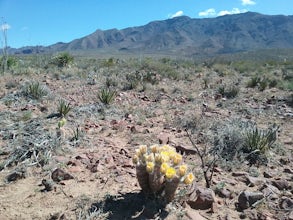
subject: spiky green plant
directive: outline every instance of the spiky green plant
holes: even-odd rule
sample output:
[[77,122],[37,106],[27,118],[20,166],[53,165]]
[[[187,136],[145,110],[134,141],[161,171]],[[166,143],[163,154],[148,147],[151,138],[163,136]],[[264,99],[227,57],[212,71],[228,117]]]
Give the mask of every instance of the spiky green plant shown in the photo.
[[66,67],[70,65],[74,61],[74,57],[67,52],[63,52],[65,53],[61,53],[54,57],[52,59],[51,63],[57,65],[59,67]]
[[114,90],[112,90],[108,88],[107,89],[103,89],[98,93],[98,97],[101,102],[107,105],[108,105],[113,102],[117,94],[118,93]]
[[62,100],[60,100],[59,103],[58,108],[58,112],[60,117],[65,117],[69,112],[72,108],[70,107],[70,103],[66,103],[66,101]]
[[269,128],[266,130],[262,130],[256,127],[252,127],[252,128],[247,130],[245,134],[245,137],[243,147],[243,151],[248,154],[247,156],[247,160],[252,164],[258,163],[259,161],[263,159],[267,160],[267,153],[273,146],[277,139],[277,132],[279,128],[278,126],[274,125],[273,126]]
[[40,99],[48,93],[46,89],[42,86],[41,86],[39,82],[33,82],[29,84],[25,89],[25,94],[30,97],[34,99]]

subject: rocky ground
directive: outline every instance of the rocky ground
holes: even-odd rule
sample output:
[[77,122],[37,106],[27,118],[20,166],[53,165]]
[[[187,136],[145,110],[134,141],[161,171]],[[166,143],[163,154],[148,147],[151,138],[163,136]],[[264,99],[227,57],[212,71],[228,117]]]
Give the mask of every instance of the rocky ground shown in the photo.
[[[0,170],[0,219],[285,219],[293,219],[293,126],[292,91],[273,86],[267,86],[263,92],[258,87],[248,88],[247,84],[256,71],[240,72],[228,65],[207,65],[167,60],[162,60],[155,64],[136,63],[130,59],[107,62],[93,62],[89,64],[78,63],[70,67],[61,68],[45,67],[29,67],[12,71],[0,76]],[[159,201],[147,198],[141,193],[136,177],[136,171],[132,161],[135,150],[140,144],[168,144],[174,147],[180,152],[196,178],[193,184],[179,187],[174,201],[166,206],[162,206]],[[246,122],[266,131],[270,128],[276,128],[276,141],[252,162],[246,153],[238,152],[242,140],[239,136]],[[97,96],[105,86],[117,92],[112,102],[107,105],[102,103]],[[67,115],[65,125],[58,128],[61,117],[57,114],[61,99],[70,104],[71,109]],[[264,65],[262,71],[269,76],[281,79],[285,67]],[[39,97],[33,96],[27,89],[31,82],[38,82],[47,92]],[[229,89],[232,85],[238,89],[234,98],[220,88]],[[209,189],[204,178],[204,171],[212,175]],[[196,149],[200,150],[202,158],[206,163],[203,167],[200,155]],[[211,153],[215,146],[219,146],[217,153]],[[221,152],[226,152],[231,158],[224,157]],[[145,62],[153,62],[150,58]]]

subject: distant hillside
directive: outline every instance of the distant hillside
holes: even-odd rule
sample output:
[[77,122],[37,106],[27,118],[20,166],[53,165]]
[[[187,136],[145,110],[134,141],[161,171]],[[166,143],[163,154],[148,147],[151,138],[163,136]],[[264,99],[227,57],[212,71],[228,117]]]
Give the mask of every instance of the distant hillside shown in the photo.
[[260,14],[251,12],[241,14],[229,15],[214,18],[198,19],[194,19],[184,16],[174,18],[161,21],[154,21],[142,26],[136,27],[130,27],[122,30],[112,29],[103,31],[98,30],[87,36],[72,41],[68,43],[59,43],[46,47],[28,47],[9,50],[13,53],[27,54],[34,53],[49,53],[61,51],[93,51],[106,53],[110,52],[168,54],[173,54],[190,56],[197,55],[211,55],[233,53],[262,49],[272,49],[293,48],[293,16],[287,16],[279,15],[273,16]]

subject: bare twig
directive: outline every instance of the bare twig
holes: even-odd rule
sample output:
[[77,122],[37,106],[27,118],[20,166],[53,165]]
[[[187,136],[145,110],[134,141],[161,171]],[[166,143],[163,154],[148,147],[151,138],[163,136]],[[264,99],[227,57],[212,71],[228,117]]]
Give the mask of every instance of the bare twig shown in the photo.
[[[213,158],[211,161],[207,162],[208,159],[207,158],[209,153],[206,145],[203,150],[200,150],[198,146],[196,145],[187,129],[185,129],[185,130],[190,141],[192,145],[195,149],[200,159],[201,163],[201,167],[203,171],[204,177],[206,183],[206,187],[209,188],[211,187],[211,183],[217,159],[218,159],[216,155],[217,154],[213,154]],[[210,172],[210,176],[209,174]]]

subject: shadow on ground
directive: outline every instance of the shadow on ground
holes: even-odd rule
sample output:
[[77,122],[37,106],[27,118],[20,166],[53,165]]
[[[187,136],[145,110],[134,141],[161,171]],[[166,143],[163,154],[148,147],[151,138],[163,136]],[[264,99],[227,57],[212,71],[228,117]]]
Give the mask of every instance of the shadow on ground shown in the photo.
[[165,208],[160,202],[156,200],[152,200],[147,198],[141,193],[128,193],[118,196],[111,196],[111,195],[107,197],[103,200],[96,203],[93,203],[89,211],[92,212],[99,209],[103,209],[103,213],[110,213],[107,219],[114,220],[134,219],[138,220],[147,219],[164,219],[169,213],[163,208]]

